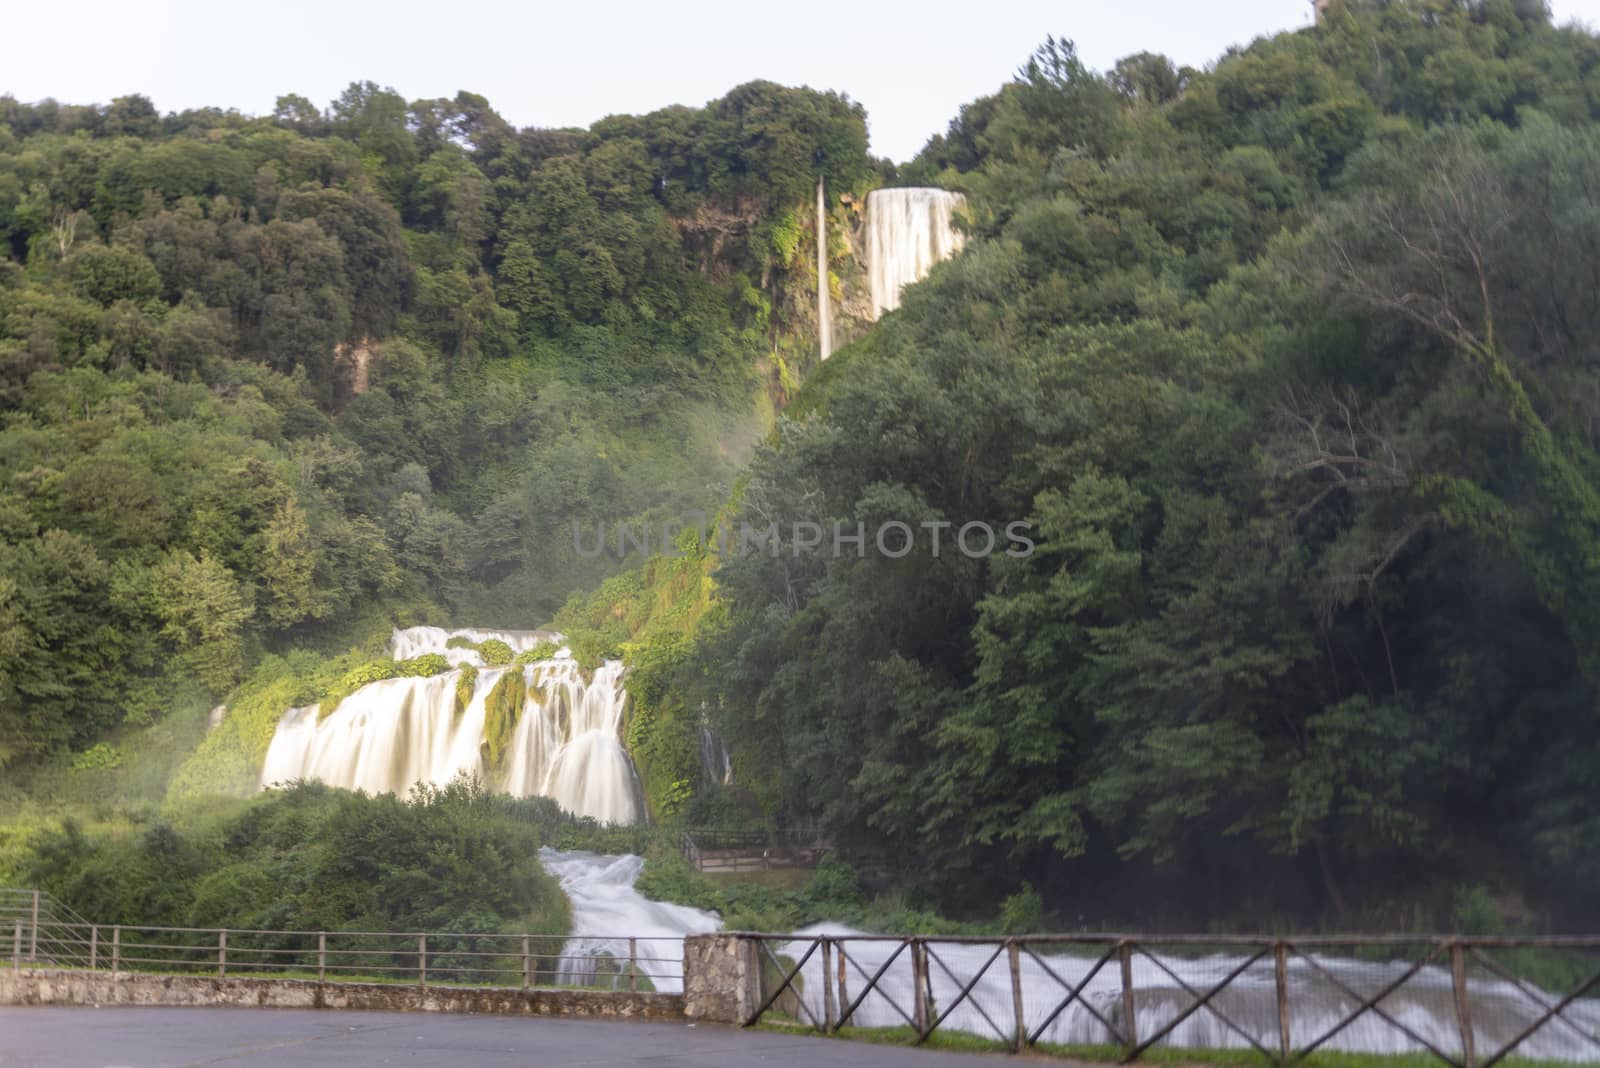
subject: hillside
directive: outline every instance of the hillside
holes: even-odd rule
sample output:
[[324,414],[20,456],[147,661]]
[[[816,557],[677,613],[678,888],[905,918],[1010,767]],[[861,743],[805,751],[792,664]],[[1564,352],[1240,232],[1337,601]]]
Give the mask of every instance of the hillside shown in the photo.
[[[1433,927],[1470,913],[1485,928],[1593,925],[1600,850],[1600,370],[1593,280],[1600,275],[1600,39],[1526,0],[1334,0],[1317,27],[1258,40],[1197,71],[1142,53],[1097,73],[1054,37],[899,170],[867,156],[864,112],[840,95],[751,83],[706,106],[607,119],[588,130],[512,130],[478,97],[416,102],[358,83],[327,111],[285,97],[272,117],[158,112],[139,97],[98,109],[0,101],[0,404],[0,759],[16,809],[46,823],[102,767],[156,807],[247,789],[277,713],[359,678],[394,623],[560,626],[581,662],[624,656],[633,706],[625,738],[657,821],[806,827],[889,868],[907,905],[977,917],[1011,894],[1049,925]],[[880,185],[937,185],[966,197],[966,245],[874,326],[852,319],[837,355],[817,369],[812,200],[819,177],[829,191],[831,289],[843,307],[860,295],[851,220]],[[681,555],[621,560],[576,552],[572,524],[665,523],[693,510],[780,535],[774,551],[719,552],[686,537]],[[964,551],[971,524],[1026,524],[1031,552]],[[728,743],[732,783],[701,774],[702,728]],[[168,779],[220,701],[233,709],[164,798]],[[898,523],[912,538],[906,553],[880,549],[874,534]],[[181,751],[147,764],[152,740],[178,733]]]

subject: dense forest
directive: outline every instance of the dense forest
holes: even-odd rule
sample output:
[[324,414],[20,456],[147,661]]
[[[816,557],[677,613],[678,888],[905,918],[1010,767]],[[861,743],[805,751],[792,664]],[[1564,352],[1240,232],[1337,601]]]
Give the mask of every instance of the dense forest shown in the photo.
[[[1337,0],[1317,27],[1256,41],[1201,72],[1143,53],[1096,73],[1055,37],[899,169],[867,155],[866,115],[844,96],[752,83],[706,106],[607,119],[588,130],[512,130],[477,96],[417,102],[359,83],[326,110],[287,96],[269,118],[210,112],[163,115],[137,96],[95,109],[0,100],[0,657],[0,771],[116,762],[118,743],[224,700],[248,733],[362,661],[347,651],[399,622],[561,627],[582,659],[625,655],[634,705],[627,738],[656,820],[816,827],[846,854],[891,859],[909,899],[971,913],[1028,884],[1052,923],[1432,925],[1466,886],[1486,887],[1503,922],[1535,929],[1593,924],[1600,852],[1600,310],[1600,39],[1527,0]],[[809,201],[820,176],[840,235],[863,194],[880,183],[940,185],[967,197],[967,249],[816,370]],[[1033,555],[762,553],[717,554],[704,544],[628,567],[574,553],[570,524],[677,515],[696,507],[731,525],[1031,522]],[[730,745],[734,782],[704,782],[698,760],[703,719]],[[852,251],[841,235],[830,287],[849,296]]]
[[153,720],[182,692],[220,700],[263,655],[304,645],[340,647],[395,619],[534,627],[617,565],[576,555],[571,525],[716,506],[810,350],[812,274],[799,270],[795,205],[805,205],[819,168],[841,188],[874,180],[861,109],[841,97],[755,82],[706,107],[607,120],[591,130],[513,130],[471,94],[412,103],[370,84],[353,85],[327,112],[286,96],[270,118],[208,112],[163,116],[138,96],[95,109],[0,101],[0,405],[0,763],[85,748],[110,727]]
[[964,191],[977,210],[974,241],[863,341],[828,364],[753,463],[732,511],[737,519],[926,524],[1029,516],[1040,548],[1030,558],[911,555],[739,554],[715,572],[723,606],[677,671],[686,700],[711,702],[747,787],[769,808],[920,868],[948,899],[987,900],[1029,878],[1068,923],[1082,916],[1192,924],[1249,914],[1390,927],[1444,914],[1460,885],[1486,883],[1516,923],[1593,924],[1600,849],[1600,423],[1596,274],[1600,267],[1600,40],[1552,25],[1539,3],[1339,3],[1318,29],[1260,41],[1202,74],[1143,54],[1100,76],[1053,40],[997,95],[971,103],[904,173]]

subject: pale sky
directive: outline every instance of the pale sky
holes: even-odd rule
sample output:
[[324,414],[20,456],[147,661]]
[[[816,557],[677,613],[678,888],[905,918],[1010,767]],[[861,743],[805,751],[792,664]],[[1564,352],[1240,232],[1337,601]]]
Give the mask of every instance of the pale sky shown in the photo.
[[[371,80],[413,99],[477,91],[509,121],[519,126],[586,126],[607,114],[645,112],[674,103],[700,105],[753,78],[844,92],[867,108],[873,153],[906,161],[969,100],[997,89],[1048,34],[1074,39],[1088,64],[1102,70],[1133,51],[1164,52],[1182,64],[1204,66],[1231,44],[1310,23],[1310,0],[966,0],[897,4],[871,0],[779,4],[760,0],[563,0],[559,3],[502,3],[491,0],[394,0],[379,5],[300,0],[231,5],[210,0],[82,0],[76,4],[14,3],[5,10],[6,61],[0,69],[0,90],[26,101],[51,96],[65,103],[103,103],[125,93],[144,93],[163,113],[207,105],[267,114],[280,94],[296,92],[325,107],[350,81]],[[1600,24],[1600,0],[1553,0],[1557,20]]]

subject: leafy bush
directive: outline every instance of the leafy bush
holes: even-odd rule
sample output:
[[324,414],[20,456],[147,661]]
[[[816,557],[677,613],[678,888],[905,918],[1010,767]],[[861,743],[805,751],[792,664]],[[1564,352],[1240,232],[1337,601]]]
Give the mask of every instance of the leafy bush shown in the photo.
[[568,931],[570,907],[555,880],[537,862],[545,831],[519,807],[487,793],[476,782],[460,780],[442,788],[417,787],[408,798],[370,797],[306,782],[217,808],[214,804],[178,806],[169,821],[158,820],[117,833],[90,833],[72,821],[36,834],[20,864],[26,879],[97,922],[292,930],[446,930],[470,932],[517,931],[558,937]]
[[421,656],[400,662],[403,675],[414,677],[430,677],[442,674],[452,669],[451,664],[443,654],[434,653]]
[[805,893],[814,900],[835,903],[840,905],[857,906],[862,903],[863,897],[858,874],[853,867],[829,853],[821,859],[805,889]]
[[105,742],[101,742],[80,753],[74,755],[71,766],[74,771],[101,771],[119,767],[123,760],[123,753],[119,747]]
[[1040,933],[1046,929],[1042,895],[1030,884],[1026,883],[1018,891],[1008,896],[1002,901],[999,920],[1002,930],[1008,934],[1019,934]]
[[515,659],[515,654],[511,647],[503,641],[496,639],[488,639],[476,645],[476,650],[486,666],[502,666],[510,664]]
[[516,656],[512,663],[518,666],[525,666],[551,659],[560,648],[557,643],[550,641],[541,641]]

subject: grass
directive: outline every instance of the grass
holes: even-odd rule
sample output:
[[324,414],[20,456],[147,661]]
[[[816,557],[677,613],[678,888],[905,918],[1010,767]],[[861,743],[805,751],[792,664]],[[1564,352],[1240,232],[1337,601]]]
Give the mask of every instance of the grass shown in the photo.
[[[1279,1062],[1252,1049],[1186,1049],[1159,1047],[1144,1051],[1138,1063],[1182,1068],[1186,1066],[1205,1066],[1209,1068],[1276,1068]],[[1294,1063],[1313,1068],[1440,1068],[1445,1063],[1427,1053],[1381,1054],[1329,1051],[1314,1053]],[[1116,1046],[1040,1043],[1030,1048],[1031,1053],[1070,1062],[1121,1063],[1127,1050]],[[956,1052],[1011,1053],[1011,1043],[964,1032],[935,1031],[919,1044],[925,1048]],[[883,1028],[843,1027],[827,1037],[880,1045],[917,1046],[917,1031],[907,1026]],[[1510,1068],[1571,1068],[1571,1063],[1511,1057],[1499,1062]],[[807,1024],[791,1022],[761,1022],[756,1029],[786,1033],[817,1033]]]
[[702,873],[711,883],[721,886],[754,886],[775,890],[803,890],[815,872],[810,868],[789,868],[760,871],[734,872],[706,872]]

